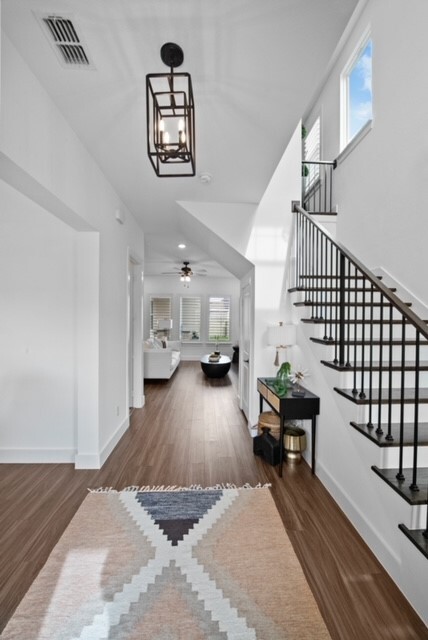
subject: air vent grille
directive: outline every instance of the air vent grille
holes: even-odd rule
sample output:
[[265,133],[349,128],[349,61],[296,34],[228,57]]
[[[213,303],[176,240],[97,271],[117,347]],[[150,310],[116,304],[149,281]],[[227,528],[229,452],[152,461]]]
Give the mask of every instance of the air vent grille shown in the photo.
[[80,67],[91,66],[91,62],[74,25],[71,19],[58,16],[43,16],[42,20],[50,37],[53,41],[53,45],[62,62],[69,66]]

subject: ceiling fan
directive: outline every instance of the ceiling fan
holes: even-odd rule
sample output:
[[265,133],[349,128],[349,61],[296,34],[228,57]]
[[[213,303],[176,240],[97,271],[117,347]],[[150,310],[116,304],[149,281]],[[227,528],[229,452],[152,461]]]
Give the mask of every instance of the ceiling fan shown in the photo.
[[184,261],[183,266],[179,268],[175,266],[173,271],[162,272],[162,275],[166,275],[179,276],[184,279],[188,278],[189,280],[182,280],[187,282],[189,281],[192,276],[206,276],[207,274],[206,269],[202,269],[193,271],[190,265],[189,261]]

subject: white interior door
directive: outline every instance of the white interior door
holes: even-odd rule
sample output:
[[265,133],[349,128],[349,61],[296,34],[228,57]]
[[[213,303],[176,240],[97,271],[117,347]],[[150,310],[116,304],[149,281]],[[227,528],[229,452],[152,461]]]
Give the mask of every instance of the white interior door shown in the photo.
[[240,306],[240,351],[239,355],[240,389],[240,407],[248,420],[249,414],[249,394],[250,372],[251,342],[252,310],[252,298],[251,285],[247,284],[241,289]]
[[131,409],[134,405],[133,391],[134,387],[134,294],[133,296],[134,288],[134,264],[132,260],[129,260],[128,267],[128,293],[127,297],[128,307],[127,311],[128,317],[128,386],[128,405]]

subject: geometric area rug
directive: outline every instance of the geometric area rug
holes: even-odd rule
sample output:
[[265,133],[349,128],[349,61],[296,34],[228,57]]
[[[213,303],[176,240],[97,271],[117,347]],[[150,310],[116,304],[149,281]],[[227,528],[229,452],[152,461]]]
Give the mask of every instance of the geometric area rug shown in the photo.
[[131,487],[123,491],[99,490],[89,493],[24,598],[1,636],[3,640],[204,640],[322,640],[330,637],[267,487],[231,488],[227,485],[205,489],[194,487],[172,490]]

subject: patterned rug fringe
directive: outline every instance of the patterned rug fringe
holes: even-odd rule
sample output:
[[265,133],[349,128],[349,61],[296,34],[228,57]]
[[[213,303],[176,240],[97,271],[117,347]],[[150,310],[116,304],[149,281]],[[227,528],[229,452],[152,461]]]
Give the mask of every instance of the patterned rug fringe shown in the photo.
[[88,492],[93,493],[110,493],[133,492],[168,492],[191,491],[204,491],[215,490],[238,489],[257,489],[270,488],[272,483],[258,483],[257,485],[253,486],[247,483],[239,487],[234,484],[228,483],[222,483],[207,487],[203,487],[195,484],[187,487],[183,487],[174,485],[141,486],[141,487],[134,485],[126,487],[121,490],[117,490],[111,487],[101,487],[94,489],[88,488]]

